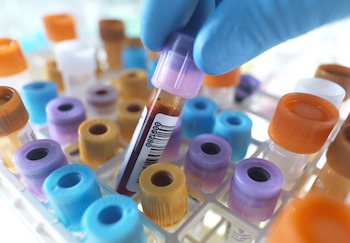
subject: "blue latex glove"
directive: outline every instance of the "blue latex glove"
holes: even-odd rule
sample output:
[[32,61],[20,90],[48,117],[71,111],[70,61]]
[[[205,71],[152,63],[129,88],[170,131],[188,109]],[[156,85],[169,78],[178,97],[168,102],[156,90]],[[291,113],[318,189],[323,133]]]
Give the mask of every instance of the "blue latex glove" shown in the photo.
[[220,1],[210,0],[142,0],[141,29],[141,38],[146,47],[155,51],[161,51],[166,40],[172,32],[177,31],[184,32],[196,37],[194,47],[194,59],[198,67],[204,72],[215,75],[225,73],[244,63],[279,43],[307,32],[326,23],[350,16],[350,0],[224,0]]

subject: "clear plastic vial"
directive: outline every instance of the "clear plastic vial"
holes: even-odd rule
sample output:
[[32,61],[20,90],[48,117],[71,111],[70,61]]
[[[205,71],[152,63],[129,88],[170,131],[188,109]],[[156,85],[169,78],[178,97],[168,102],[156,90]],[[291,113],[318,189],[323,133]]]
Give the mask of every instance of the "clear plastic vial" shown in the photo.
[[284,176],[284,184],[283,189],[290,190],[303,171],[310,155],[320,150],[327,139],[338,119],[339,114],[337,109],[334,105],[320,97],[309,94],[299,93],[291,93],[281,97],[278,103],[269,125],[268,132],[270,138],[265,149],[263,157],[278,166]]
[[198,70],[192,58],[193,38],[179,33],[175,33],[169,39],[162,54],[155,72],[152,78],[152,82],[155,87],[145,107],[127,150],[120,170],[117,179],[117,192],[131,196],[139,190],[138,179],[141,172],[148,166],[158,162],[163,152],[178,119],[186,99],[195,97],[199,90],[203,76],[203,73]]
[[31,79],[26,61],[19,44],[16,40],[10,39],[5,39],[7,38],[1,39],[0,37],[0,86],[8,86],[14,88],[17,92],[21,92],[23,86],[29,83]]
[[23,145],[31,141],[36,139],[35,135],[28,121],[29,117],[28,113],[17,91],[13,88],[4,86],[0,86],[0,149],[1,147],[0,155],[0,159],[5,166],[13,172],[16,172],[13,163],[13,156],[17,149]]

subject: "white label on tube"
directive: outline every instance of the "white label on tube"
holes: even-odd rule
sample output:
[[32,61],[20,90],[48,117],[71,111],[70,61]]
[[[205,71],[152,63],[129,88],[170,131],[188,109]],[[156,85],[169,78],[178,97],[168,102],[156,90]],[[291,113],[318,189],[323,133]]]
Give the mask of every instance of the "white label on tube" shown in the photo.
[[154,119],[146,138],[137,160],[126,187],[130,191],[135,192],[139,189],[138,180],[139,176],[144,169],[149,166],[157,162],[161,156],[166,146],[172,132],[178,120],[178,117],[171,116],[162,114],[157,114]]
[[237,242],[244,243],[253,242],[254,239],[252,235],[249,234],[243,230],[234,225],[230,223],[227,226],[225,238],[226,238],[226,242]]
[[30,124],[31,123],[27,123],[27,124],[22,130],[18,132],[17,136],[21,143],[23,145],[31,141],[36,140],[36,137],[34,133]]

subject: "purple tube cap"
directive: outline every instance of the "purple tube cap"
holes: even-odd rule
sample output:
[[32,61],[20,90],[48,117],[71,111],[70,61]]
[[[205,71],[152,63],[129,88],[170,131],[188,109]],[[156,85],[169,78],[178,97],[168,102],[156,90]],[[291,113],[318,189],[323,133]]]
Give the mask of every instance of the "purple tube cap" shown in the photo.
[[34,177],[33,176],[45,177],[53,171],[58,168],[64,165],[69,164],[59,144],[55,141],[48,139],[42,139],[40,140],[35,140],[23,145],[15,152],[14,159],[14,163],[18,171],[21,175]]
[[193,59],[193,48],[194,38],[180,33],[173,33],[168,40],[163,50],[151,80],[154,86],[171,94],[188,99],[193,98],[198,94],[204,75],[196,66]]
[[262,221],[268,219],[272,214],[283,186],[283,177],[282,173],[277,166],[270,162],[269,161],[257,158],[250,158],[241,161],[237,165],[231,180],[228,199],[228,205],[233,211],[242,216],[254,221]]
[[83,103],[79,100],[75,98],[69,97],[59,97],[52,100],[47,104],[46,108],[47,118],[48,122],[59,125],[66,125],[79,124],[86,119],[85,109]]
[[116,90],[113,86],[109,85],[97,84],[92,86],[87,90],[86,97],[89,104],[90,105],[96,107],[103,107],[101,108],[115,104],[117,99],[117,92]]

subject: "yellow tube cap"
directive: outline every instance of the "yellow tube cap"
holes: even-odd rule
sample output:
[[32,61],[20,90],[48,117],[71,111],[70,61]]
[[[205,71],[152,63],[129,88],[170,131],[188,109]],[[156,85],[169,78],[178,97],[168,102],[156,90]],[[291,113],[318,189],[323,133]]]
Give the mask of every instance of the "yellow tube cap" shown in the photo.
[[156,163],[146,168],[141,174],[139,179],[141,203],[145,214],[152,219],[159,225],[165,227],[170,227],[177,223],[186,215],[188,208],[187,190],[185,174],[180,168],[175,165],[167,163]]
[[24,71],[27,69],[27,64],[24,56],[22,52],[19,44],[16,40],[8,39],[1,39],[0,37],[0,77],[2,77],[11,76]]
[[139,120],[143,110],[146,102],[145,100],[133,98],[134,99],[120,100],[117,109],[117,118],[121,133],[121,137],[124,141],[129,143]]
[[89,166],[93,169],[95,169],[113,157],[117,155],[119,146],[119,128],[113,121],[103,118],[92,118],[85,121],[79,126],[78,132],[79,138],[78,140],[81,162]]
[[328,243],[333,242],[342,243],[346,243],[350,242],[350,208],[340,201],[327,195],[317,194],[311,194],[302,199],[294,199],[285,206],[275,220],[270,229],[267,235],[267,243],[321,243]]
[[57,67],[56,62],[55,60],[51,59],[52,60],[48,60],[45,64],[44,71],[44,77],[48,80],[55,82],[57,86],[57,88],[59,92],[63,92],[64,90],[64,84],[61,73],[59,71]]

